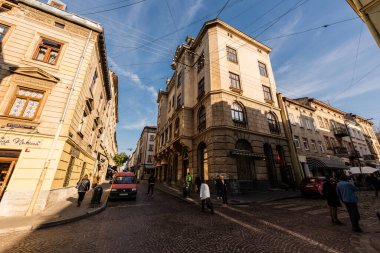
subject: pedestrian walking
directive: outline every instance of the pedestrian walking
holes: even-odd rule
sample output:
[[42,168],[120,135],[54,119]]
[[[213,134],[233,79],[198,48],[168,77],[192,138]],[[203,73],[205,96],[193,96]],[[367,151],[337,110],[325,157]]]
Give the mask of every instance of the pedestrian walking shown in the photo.
[[222,183],[219,175],[217,175],[217,177],[215,181],[216,193],[218,201],[220,199],[222,199]]
[[378,192],[380,189],[380,183],[377,177],[374,176],[374,174],[371,174],[367,177],[367,181],[370,186],[375,190],[375,196],[378,197]]
[[201,179],[198,175],[195,180],[195,184],[197,188],[196,190],[198,191],[196,191],[199,195],[200,192],[201,182],[202,184]]
[[210,209],[211,213],[213,214],[214,212],[213,205],[211,201],[210,194],[209,186],[206,183],[204,179],[202,179],[202,183],[200,189],[200,196],[202,207],[202,212],[205,212],[205,204],[207,208]]
[[152,173],[148,179],[148,190],[147,194],[148,196],[151,191],[151,196],[153,196],[154,190],[155,181],[155,177],[153,173]]
[[220,176],[221,192],[221,193],[223,204],[227,205],[228,204],[227,199],[227,194],[228,188],[227,183],[224,179],[224,176]]
[[327,201],[328,207],[329,205],[329,210],[332,223],[339,225],[340,225],[344,224],[338,219],[337,214],[337,208],[342,206],[341,205],[338,195],[337,196],[336,186],[336,182],[333,178],[328,175],[326,175],[323,185],[323,189],[322,191]]
[[88,177],[87,173],[77,184],[78,194],[78,198],[77,207],[80,207],[86,193],[90,188],[90,182],[88,178]]
[[190,195],[190,191],[192,183],[192,175],[191,177],[190,173],[189,171],[185,179],[184,191],[184,195],[185,199],[187,197],[191,197]]
[[358,204],[358,198],[356,194],[357,188],[350,183],[349,184],[348,179],[346,175],[342,174],[340,177],[341,181],[337,184],[336,188],[337,194],[340,199],[344,204],[349,214],[350,219],[352,226],[353,231],[356,232],[363,232],[359,225],[360,215],[358,209],[357,202]]

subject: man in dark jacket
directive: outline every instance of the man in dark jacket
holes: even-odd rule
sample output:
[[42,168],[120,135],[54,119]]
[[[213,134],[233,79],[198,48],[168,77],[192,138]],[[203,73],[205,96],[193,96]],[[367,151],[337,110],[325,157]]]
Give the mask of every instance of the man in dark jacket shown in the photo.
[[151,174],[148,180],[148,190],[147,194],[148,196],[151,191],[151,196],[153,196],[155,182],[155,178],[154,174]]
[[88,177],[87,173],[77,185],[78,193],[78,201],[77,205],[79,208],[81,204],[87,191],[89,190],[90,186],[90,182],[88,178]]

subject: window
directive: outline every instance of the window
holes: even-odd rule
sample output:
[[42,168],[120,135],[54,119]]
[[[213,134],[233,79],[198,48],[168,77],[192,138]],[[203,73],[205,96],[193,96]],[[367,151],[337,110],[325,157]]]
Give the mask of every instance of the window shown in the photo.
[[316,117],[318,118],[319,126],[322,128],[324,128],[324,126],[322,118],[320,116]]
[[64,29],[65,25],[65,24],[57,22],[55,22],[54,25],[59,28],[62,29]]
[[313,123],[314,131],[318,131],[318,128],[316,123],[313,118],[312,123]]
[[232,120],[235,121],[243,123],[245,122],[244,113],[242,108],[238,103],[234,102],[231,107]]
[[168,141],[171,141],[172,129],[172,125],[170,125],[168,129],[168,138],[167,136]]
[[268,113],[267,115],[267,119],[269,127],[271,133],[278,133],[278,134],[280,133],[280,129],[275,115],[272,113]]
[[173,95],[172,99],[172,103],[171,104],[173,108],[175,104],[175,97]]
[[315,140],[311,140],[311,146],[313,151],[317,152],[318,150],[317,151],[316,141]]
[[294,142],[297,149],[301,149],[300,140],[298,136],[294,136]]
[[7,114],[9,116],[17,118],[32,120],[35,118],[42,100],[44,96],[44,92],[42,91],[35,90],[18,87],[17,91],[12,100],[12,102]]
[[331,137],[330,140],[331,144],[333,148],[336,147],[335,139]]
[[326,129],[329,129],[329,122],[325,117],[324,119],[324,125]]
[[297,116],[300,128],[301,127],[303,127],[303,122],[301,116]]
[[152,155],[148,155],[147,163],[148,161],[148,163],[152,163]]
[[327,149],[331,149],[331,145],[328,137],[326,136],[322,136],[324,137],[324,141],[327,148]]
[[236,63],[238,62],[237,58],[237,54],[236,50],[231,48],[227,46],[226,48],[227,50],[227,58],[228,60]]
[[148,151],[153,151],[153,145],[151,144],[150,143]]
[[153,141],[154,141],[154,135],[150,135],[150,139],[148,140]]
[[177,108],[179,108],[182,104],[182,97],[181,93],[180,93],[177,98]]
[[261,76],[268,77],[266,66],[264,63],[260,62],[258,62],[259,70]]
[[3,12],[4,12],[8,11],[12,9],[12,6],[7,4],[2,4],[0,7],[0,13]]
[[204,96],[205,92],[204,83],[204,78],[203,78],[199,81],[198,86],[198,99]]
[[82,133],[83,128],[87,121],[87,116],[88,116],[86,112],[87,111],[84,111],[80,122],[78,128],[78,133]]
[[94,87],[98,77],[97,70],[95,70],[92,80],[90,87],[90,90],[93,91]]
[[303,143],[305,148],[305,150],[310,150],[309,143],[308,144],[308,139],[306,138],[301,138],[303,139]]
[[321,141],[318,141],[318,145],[321,152],[324,153],[324,149],[323,145]]
[[272,97],[270,88],[266,86],[263,85],[262,88],[263,86],[264,99],[267,101],[272,101]]
[[180,122],[178,117],[175,122],[175,126],[174,130],[175,128],[174,132],[175,136],[178,136],[179,130],[179,124]]
[[177,86],[180,86],[183,82],[184,77],[184,73],[183,70],[181,70],[178,75],[177,80]]
[[54,1],[51,1],[50,4],[52,6],[58,9],[59,9],[63,10],[64,6],[61,4]]
[[306,127],[308,129],[312,129],[311,126],[309,119],[305,119]]
[[49,40],[42,38],[38,46],[34,56],[34,60],[40,61],[54,65],[57,61],[60,52],[62,47],[62,44]]
[[0,44],[3,40],[3,39],[8,31],[9,29],[9,27],[5,25],[1,24],[0,25]]
[[293,114],[289,113],[289,120],[292,125],[295,125],[295,122]]
[[203,68],[205,63],[205,61],[204,54],[202,51],[202,53],[199,57],[199,58],[197,62],[197,69],[199,73]]
[[206,128],[206,113],[204,105],[203,107],[202,105],[198,111],[198,130],[200,131]]
[[230,87],[240,90],[241,89],[240,84],[240,80],[239,75],[237,75],[231,72],[229,72],[230,83]]

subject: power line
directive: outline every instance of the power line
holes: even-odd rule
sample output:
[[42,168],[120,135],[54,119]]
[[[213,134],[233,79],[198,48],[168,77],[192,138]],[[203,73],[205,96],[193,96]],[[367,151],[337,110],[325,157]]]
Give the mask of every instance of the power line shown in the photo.
[[323,25],[316,27],[310,28],[302,31],[286,34],[285,34],[270,38],[261,40],[262,41],[268,41],[283,38],[289,37],[305,33],[316,30],[321,29],[327,28],[338,24],[350,21],[359,19],[359,17],[356,17],[352,18],[338,21],[328,24]]
[[218,18],[220,14],[221,14],[228,4],[230,0],[227,0],[223,7],[221,9],[216,16],[216,18]]
[[360,33],[358,43],[357,45],[355,58],[353,70],[351,81],[351,82],[348,88],[350,88],[352,86],[354,79],[356,70],[357,62],[359,51],[360,44],[362,35],[363,25],[364,24],[361,24],[360,29]]
[[79,13],[79,15],[90,15],[95,14],[102,13],[106,12],[120,9],[135,5],[146,1],[148,0],[140,0],[140,1],[129,4],[124,5],[117,7],[103,10],[87,13]]
[[98,5],[90,8],[82,9],[76,11],[88,11],[94,9],[101,8],[99,7],[114,5],[125,2],[132,1],[130,0],[120,0],[122,1],[113,2],[105,4]]
[[169,0],[165,0],[165,2],[169,11],[175,30],[176,35],[177,34],[179,41],[181,40],[180,36],[179,35],[177,26],[175,21],[174,16],[171,9],[169,4],[168,1]]

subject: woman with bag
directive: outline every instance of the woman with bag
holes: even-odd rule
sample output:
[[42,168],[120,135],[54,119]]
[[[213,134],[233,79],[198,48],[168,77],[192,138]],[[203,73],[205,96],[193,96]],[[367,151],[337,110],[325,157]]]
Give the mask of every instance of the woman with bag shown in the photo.
[[88,177],[87,173],[78,183],[76,188],[78,189],[78,200],[77,207],[80,207],[81,204],[87,191],[89,190],[90,186],[90,182],[88,178]]

